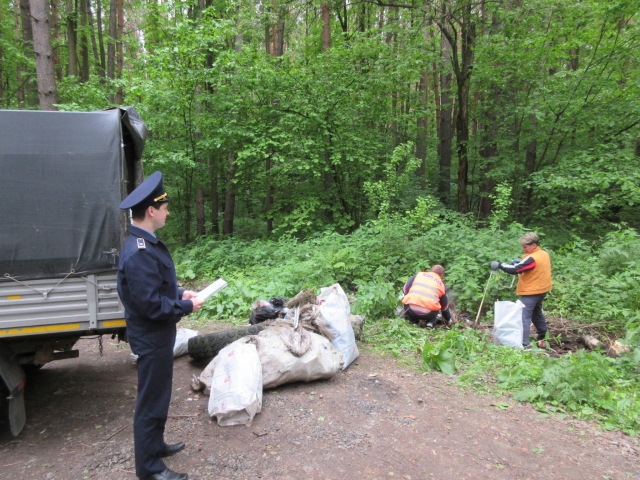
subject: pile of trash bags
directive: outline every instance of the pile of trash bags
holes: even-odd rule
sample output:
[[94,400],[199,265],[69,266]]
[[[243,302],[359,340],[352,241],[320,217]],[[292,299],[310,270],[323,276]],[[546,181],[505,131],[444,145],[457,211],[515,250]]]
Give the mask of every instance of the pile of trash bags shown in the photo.
[[210,395],[208,410],[211,417],[216,417],[219,425],[250,425],[255,415],[262,410],[262,390],[293,382],[327,379],[349,366],[359,355],[355,337],[360,337],[365,317],[351,315],[349,301],[341,286],[337,284],[321,289],[321,293],[315,296],[310,289],[301,292],[292,299],[276,298],[255,302],[250,319],[251,324],[263,324],[264,328],[257,334],[242,337],[222,349],[197,378],[194,374],[192,388]]

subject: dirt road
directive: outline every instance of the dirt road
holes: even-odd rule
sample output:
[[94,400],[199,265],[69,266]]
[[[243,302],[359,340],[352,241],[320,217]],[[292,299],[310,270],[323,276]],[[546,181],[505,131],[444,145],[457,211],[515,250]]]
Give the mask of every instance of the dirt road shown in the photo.
[[[454,379],[438,373],[425,374],[402,366],[395,359],[382,356],[364,347],[357,362],[330,380],[306,384],[295,384],[264,392],[263,408],[251,427],[220,427],[207,416],[207,396],[195,394],[190,390],[190,378],[206,366],[183,356],[175,361],[173,398],[167,428],[167,442],[186,441],[186,450],[166,460],[170,469],[189,473],[192,479],[408,479],[513,479],[536,478],[577,479],[637,479],[640,466],[638,440],[616,432],[605,432],[595,425],[568,419],[543,418],[530,406],[507,399],[480,396],[456,387]],[[80,358],[50,363],[30,377],[26,395],[27,425],[19,438],[11,437],[6,423],[0,423],[0,479],[135,479],[131,422],[136,398],[136,369],[127,347],[105,338],[102,357],[96,339],[79,341]]]

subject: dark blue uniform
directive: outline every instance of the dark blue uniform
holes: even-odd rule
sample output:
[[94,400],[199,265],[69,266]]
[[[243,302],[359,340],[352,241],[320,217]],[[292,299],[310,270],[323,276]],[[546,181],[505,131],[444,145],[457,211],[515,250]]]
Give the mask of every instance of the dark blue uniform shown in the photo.
[[118,292],[125,309],[128,339],[132,350],[138,357],[138,393],[134,419],[134,435],[136,470],[137,477],[144,478],[158,472],[162,472],[166,467],[159,455],[164,446],[164,433],[172,391],[173,355],[177,324],[183,316],[191,313],[194,304],[189,300],[182,300],[183,291],[178,289],[173,260],[166,246],[150,232],[132,225],[120,255],[118,269]]

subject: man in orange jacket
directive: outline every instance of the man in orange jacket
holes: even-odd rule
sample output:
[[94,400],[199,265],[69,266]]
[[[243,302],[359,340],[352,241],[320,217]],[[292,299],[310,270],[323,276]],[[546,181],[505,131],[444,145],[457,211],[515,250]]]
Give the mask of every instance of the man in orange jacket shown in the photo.
[[404,295],[402,302],[404,306],[404,310],[403,314],[408,318],[411,323],[415,323],[428,328],[433,328],[437,321],[438,314],[442,311],[443,318],[448,322],[452,319],[448,304],[448,300],[443,279],[445,273],[444,268],[440,265],[434,265],[429,272],[419,272],[408,280],[403,289]]
[[538,342],[543,341],[547,332],[547,325],[542,309],[542,303],[547,293],[552,289],[551,266],[549,254],[539,247],[539,239],[537,234],[530,232],[519,238],[524,252],[520,261],[509,264],[495,261],[491,263],[491,269],[495,271],[499,269],[514,275],[521,274],[516,291],[525,307],[522,312],[523,332],[523,346],[527,347],[530,343],[529,337],[532,321],[536,328]]

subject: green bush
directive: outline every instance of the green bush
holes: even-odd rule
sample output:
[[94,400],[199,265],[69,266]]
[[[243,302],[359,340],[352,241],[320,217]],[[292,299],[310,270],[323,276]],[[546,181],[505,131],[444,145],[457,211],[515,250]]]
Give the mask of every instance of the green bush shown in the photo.
[[[437,263],[444,265],[447,272],[445,279],[458,310],[476,313],[486,287],[485,309],[489,312],[481,321],[492,322],[491,308],[495,300],[516,299],[511,277],[503,272],[490,276],[489,263],[493,260],[507,261],[522,254],[518,239],[526,230],[515,223],[502,230],[494,228],[478,229],[464,216],[439,214],[432,210],[434,202],[417,205],[422,215],[390,216],[370,223],[350,234],[324,233],[301,240],[290,238],[272,240],[202,239],[194,245],[174,252],[179,279],[185,282],[210,280],[222,276],[230,286],[210,299],[197,316],[202,318],[247,319],[254,300],[276,296],[291,297],[303,289],[326,286],[339,282],[353,299],[352,312],[367,315],[366,341],[405,361],[450,374],[456,373],[461,384],[484,391],[513,394],[517,400],[532,402],[540,411],[565,413],[601,421],[606,428],[617,428],[634,435],[640,428],[638,417],[640,413],[638,370],[640,353],[613,360],[598,353],[579,353],[558,359],[548,358],[541,349],[525,352],[489,344],[481,333],[461,326],[447,331],[419,329],[394,315],[403,283],[418,271]],[[640,264],[635,260],[640,249],[640,237],[632,230],[620,230],[608,234],[599,244],[575,238],[559,245],[543,235],[543,246],[552,257],[554,288],[545,301],[545,313],[563,316],[583,323],[599,323],[601,327],[626,336],[626,342],[640,344]],[[425,215],[429,216],[430,228],[425,231],[419,225]]]

